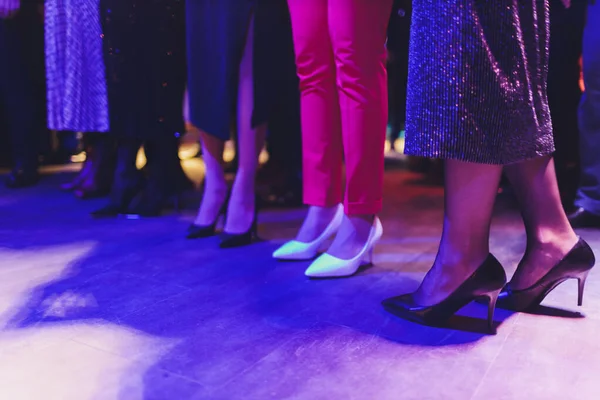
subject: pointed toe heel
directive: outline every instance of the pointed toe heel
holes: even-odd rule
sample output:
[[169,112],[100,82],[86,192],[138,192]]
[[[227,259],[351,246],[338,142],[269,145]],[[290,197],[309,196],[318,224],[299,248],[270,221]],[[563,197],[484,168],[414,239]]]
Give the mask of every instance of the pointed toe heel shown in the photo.
[[187,232],[186,239],[191,239],[189,240],[195,239],[211,237],[216,235],[216,222],[212,224],[205,226],[193,224],[189,227]]
[[585,283],[588,275],[595,264],[595,257],[593,251],[590,247],[581,237],[578,242],[569,253],[540,279],[534,284],[528,288],[524,289],[513,289],[510,283],[505,286],[498,299],[498,307],[505,309],[524,312],[533,310],[540,305],[549,293],[562,283],[570,279],[574,279],[578,280],[578,306],[582,306]]
[[322,233],[313,242],[302,242],[295,240],[288,241],[276,250],[272,255],[273,258],[283,261],[300,261],[314,259],[317,255],[320,248],[325,241],[337,232],[342,222],[344,215],[344,209],[342,204],[339,204],[333,218]]
[[360,267],[365,265],[367,257],[371,263],[372,256],[371,255],[374,247],[382,236],[383,230],[381,223],[378,217],[375,218],[369,234],[367,241],[359,253],[351,259],[341,259],[326,253],[318,257],[309,267],[306,271],[305,275],[312,278],[338,278],[352,276],[358,271]]
[[238,234],[223,232],[220,237],[219,247],[223,249],[233,248],[245,246],[252,244],[254,241],[259,239],[258,234],[258,215],[259,211],[260,203],[257,198],[255,204],[254,213],[252,222],[250,228],[245,232]]
[[229,195],[227,195],[219,210],[219,212],[215,218],[212,224],[206,225],[198,225],[193,223],[188,227],[186,237],[188,239],[195,239],[206,238],[211,237],[216,235],[216,231],[217,225],[220,219],[225,216],[227,208]]
[[481,266],[452,293],[442,301],[434,305],[428,306],[419,305],[414,298],[414,293],[410,293],[384,300],[382,304],[386,310],[404,319],[425,325],[436,326],[442,325],[467,304],[483,298],[488,301],[487,325],[491,334],[496,333],[493,318],[497,300],[502,289],[506,282],[506,277],[504,269],[495,257],[491,253]]
[[219,247],[223,249],[240,247],[249,245],[253,243],[253,241],[258,239],[258,233],[256,219],[255,219],[252,224],[251,228],[245,232],[240,234],[222,233],[220,242]]

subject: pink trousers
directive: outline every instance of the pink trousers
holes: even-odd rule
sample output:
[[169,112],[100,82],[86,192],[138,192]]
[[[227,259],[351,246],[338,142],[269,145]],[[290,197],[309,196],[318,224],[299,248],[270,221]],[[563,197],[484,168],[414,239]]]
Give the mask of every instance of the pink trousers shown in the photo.
[[[382,203],[385,133],[387,124],[386,41],[387,27],[391,12],[392,0],[288,0],[291,16],[296,56],[297,73],[300,79],[303,149],[304,203],[314,206],[333,206],[343,200],[347,215],[375,214],[380,211]],[[346,184],[344,189],[342,174],[344,161],[346,168]]]

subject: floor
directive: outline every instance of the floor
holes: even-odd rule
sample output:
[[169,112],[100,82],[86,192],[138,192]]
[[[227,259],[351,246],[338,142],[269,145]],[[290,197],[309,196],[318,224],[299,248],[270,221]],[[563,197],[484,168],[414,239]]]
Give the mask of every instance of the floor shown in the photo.
[[[420,184],[416,175],[392,169],[385,176],[384,239],[376,249],[375,266],[349,279],[310,281],[302,274],[308,263],[277,263],[269,257],[278,244],[292,237],[303,216],[303,210],[266,210],[260,214],[260,234],[265,240],[243,249],[219,250],[215,239],[187,241],[183,235],[194,214],[194,200],[187,211],[155,219],[94,221],[87,215],[103,201],[79,201],[56,187],[70,176],[66,173],[49,176],[37,187],[20,191],[0,190],[0,398],[13,400],[184,399],[279,399],[316,400],[541,399],[596,399],[600,369],[600,273],[590,274],[583,309],[576,306],[576,282],[567,282],[550,294],[538,316],[497,311],[498,335],[485,334],[485,306],[471,303],[445,328],[431,328],[404,322],[382,310],[380,300],[415,288],[433,260],[440,234],[443,194],[440,188]],[[492,249],[511,274],[523,250],[523,226],[509,199],[499,200],[492,238]],[[594,248],[600,250],[600,232],[581,232]]]

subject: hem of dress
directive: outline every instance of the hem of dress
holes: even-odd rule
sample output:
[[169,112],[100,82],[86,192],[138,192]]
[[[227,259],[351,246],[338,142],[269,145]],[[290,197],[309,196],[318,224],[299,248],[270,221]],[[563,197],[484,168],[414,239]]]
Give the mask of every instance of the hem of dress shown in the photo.
[[497,161],[481,158],[474,158],[452,154],[430,153],[413,152],[405,150],[404,154],[408,156],[413,156],[433,159],[450,160],[476,164],[489,165],[504,166],[517,164],[539,158],[544,157],[553,156],[555,149],[554,149],[536,154],[530,156],[517,159],[510,159],[501,161]]
[[65,132],[98,133],[110,133],[110,129],[107,125],[101,128],[90,129],[90,127],[82,128],[83,127],[76,128],[73,126],[48,124],[46,128],[52,131]]
[[225,135],[222,129],[209,129],[205,128],[210,124],[201,123],[194,118],[190,116],[187,121],[195,128],[211,136],[223,141],[227,141],[231,139],[231,130],[228,129]]

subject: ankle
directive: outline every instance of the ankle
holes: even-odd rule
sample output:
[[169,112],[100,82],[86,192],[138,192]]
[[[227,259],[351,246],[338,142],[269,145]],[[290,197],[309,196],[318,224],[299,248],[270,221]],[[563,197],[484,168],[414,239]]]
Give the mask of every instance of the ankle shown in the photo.
[[300,229],[296,238],[299,242],[311,242],[320,236],[333,220],[337,211],[337,206],[328,207],[316,206],[310,206],[301,228]]
[[571,228],[561,231],[551,230],[549,229],[536,231],[532,233],[528,232],[527,239],[527,252],[538,251],[550,252],[565,253],[571,250],[575,246],[579,239],[577,235]]
[[469,251],[461,251],[454,249],[449,249],[442,245],[436,258],[435,264],[441,267],[445,270],[449,270],[456,271],[457,275],[460,276],[466,274],[470,274],[482,265],[489,255],[489,248],[473,249]]
[[324,212],[333,211],[337,210],[338,204],[334,204],[336,205],[328,206],[322,206],[310,205],[309,207],[309,211],[318,212]]
[[375,219],[376,215],[374,214],[364,214],[360,215],[349,215],[347,216],[350,221],[355,222],[362,223],[366,222],[370,225],[372,225]]

